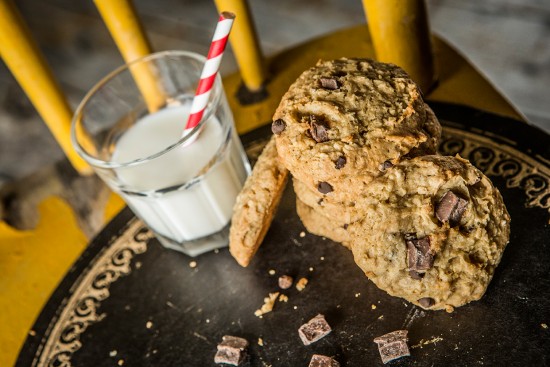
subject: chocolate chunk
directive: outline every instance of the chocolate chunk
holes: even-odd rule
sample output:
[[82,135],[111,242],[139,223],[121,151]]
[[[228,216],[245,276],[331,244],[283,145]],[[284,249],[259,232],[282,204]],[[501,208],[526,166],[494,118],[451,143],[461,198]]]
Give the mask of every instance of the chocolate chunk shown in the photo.
[[326,89],[335,90],[339,88],[339,84],[337,80],[332,78],[326,78],[322,77],[321,79],[320,77],[320,83],[322,87]]
[[427,297],[423,297],[425,298],[418,299],[418,303],[424,308],[428,308],[432,307],[435,303],[435,301],[433,298]]
[[341,169],[346,165],[347,161],[346,157],[345,156],[341,156],[336,160],[335,164],[335,168],[337,169]]
[[300,327],[298,331],[300,338],[304,345],[309,345],[319,340],[327,335],[332,331],[329,325],[326,321],[323,315],[319,314],[305,324]]
[[[430,238],[426,237],[419,239],[411,238],[409,234],[409,239],[406,239],[407,250],[408,266],[409,271],[422,272],[428,270],[433,267],[434,258],[430,245]],[[407,234],[405,237],[407,238]]]
[[393,360],[406,356],[410,356],[410,354],[407,343],[407,330],[399,330],[392,332],[376,338],[374,340],[378,345],[380,355],[383,362],[385,364]]
[[278,119],[272,122],[272,132],[277,135],[281,134],[285,129],[286,128],[286,124],[283,119]]
[[343,229],[346,230],[347,230],[347,229],[349,225],[349,223],[348,225],[347,223],[343,225]]
[[325,120],[317,118],[316,116],[312,115],[310,118],[310,132],[312,137],[316,142],[320,143],[325,142],[329,140],[328,133],[328,129],[330,128],[328,124]]
[[387,170],[389,168],[393,167],[393,163],[391,161],[387,160],[386,161],[379,165],[379,170],[383,172]]
[[278,284],[281,289],[287,289],[291,287],[293,283],[293,279],[291,276],[287,275],[283,275],[278,278]]
[[458,224],[467,206],[468,201],[464,199],[459,197],[451,191],[447,191],[443,196],[436,205],[435,210],[435,215],[441,223],[449,222],[453,226]]
[[217,347],[217,352],[214,358],[215,363],[219,363],[230,364],[236,366],[242,363],[246,355],[246,348],[248,347],[248,343],[245,339],[233,336],[223,336],[222,341]]
[[413,270],[409,270],[409,274],[411,277],[412,278],[416,280],[420,280],[424,278],[425,274],[425,273],[418,272]]
[[321,183],[320,181],[317,187],[318,191],[323,194],[327,194],[333,191],[333,187],[329,183],[322,181]]
[[468,201],[464,199],[459,197],[458,202],[455,207],[455,208],[451,214],[449,221],[452,226],[454,226],[458,225],[465,211],[468,204]]
[[322,355],[314,354],[312,357],[308,367],[340,367],[340,365],[337,361],[330,357]]

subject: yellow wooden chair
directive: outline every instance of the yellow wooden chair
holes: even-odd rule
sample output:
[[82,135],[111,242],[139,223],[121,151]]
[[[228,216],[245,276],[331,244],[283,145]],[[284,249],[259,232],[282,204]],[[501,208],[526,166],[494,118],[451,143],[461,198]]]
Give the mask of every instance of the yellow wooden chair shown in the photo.
[[[240,71],[223,79],[239,132],[244,133],[269,122],[282,95],[295,78],[319,59],[331,59],[346,56],[364,56],[398,64],[408,71],[426,93],[429,100],[458,103],[522,120],[520,115],[461,55],[439,38],[429,35],[424,0],[362,0],[370,23],[337,32],[294,47],[267,59],[262,56],[247,3],[243,0],[216,0],[217,9],[232,11],[238,15],[230,40]],[[49,296],[70,266],[83,250],[89,240],[83,233],[72,208],[57,196],[47,196],[39,205],[40,220],[36,228],[25,231],[17,230],[0,221],[0,353],[0,366],[12,365],[28,331]],[[16,8],[10,0],[0,0],[0,54],[31,100],[72,164],[84,176],[92,171],[71,147],[69,135],[72,112],[52,74],[41,56]],[[129,0],[94,0],[126,62],[150,53],[151,49]],[[123,207],[123,202],[113,194],[106,205],[104,221],[107,221]]]

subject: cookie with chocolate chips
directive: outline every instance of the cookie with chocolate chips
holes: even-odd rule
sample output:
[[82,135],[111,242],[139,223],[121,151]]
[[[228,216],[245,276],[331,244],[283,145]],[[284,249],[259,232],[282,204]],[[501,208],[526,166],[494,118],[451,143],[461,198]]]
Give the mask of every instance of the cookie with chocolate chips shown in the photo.
[[332,196],[341,202],[347,196],[361,193],[370,180],[384,173],[379,167],[399,163],[402,159],[422,154],[433,154],[439,141],[441,128],[434,115],[421,98],[420,90],[402,69],[396,66],[367,59],[342,59],[320,62],[314,67],[304,72],[289,89],[282,99],[273,117],[272,129],[276,137],[277,149],[283,162],[293,175],[311,189],[327,196]]
[[352,238],[350,242],[355,261],[365,273],[377,286],[391,295],[401,297],[426,309],[452,309],[478,299],[484,294],[509,240],[510,218],[499,192],[492,184],[489,179],[467,161],[459,157],[431,156],[411,158],[388,169],[386,174],[372,181],[367,187],[362,199],[364,217],[359,221],[350,224],[348,231]]

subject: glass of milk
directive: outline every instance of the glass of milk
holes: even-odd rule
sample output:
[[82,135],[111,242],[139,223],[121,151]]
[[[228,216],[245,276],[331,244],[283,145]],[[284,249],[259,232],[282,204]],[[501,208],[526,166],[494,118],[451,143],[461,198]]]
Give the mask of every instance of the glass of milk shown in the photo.
[[192,100],[198,83],[205,58],[195,53],[179,51],[168,51],[153,54],[117,69],[102,80],[87,94],[76,111],[72,126],[72,139],[74,147],[104,181],[122,197],[135,214],[149,226],[162,245],[194,256],[228,244],[228,232],[234,201],[251,169],[234,126],[233,118],[224,93],[221,78],[217,76],[203,119],[197,127],[183,134]]

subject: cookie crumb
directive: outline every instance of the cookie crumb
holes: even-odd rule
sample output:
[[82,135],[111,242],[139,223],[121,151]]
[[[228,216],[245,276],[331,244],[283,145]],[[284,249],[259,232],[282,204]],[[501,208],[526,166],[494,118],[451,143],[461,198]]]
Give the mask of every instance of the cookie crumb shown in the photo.
[[541,323],[541,327],[544,329],[548,329],[548,325],[545,323]]
[[308,279],[306,278],[300,278],[296,284],[296,289],[299,291],[303,291],[308,283]]
[[372,310],[374,310],[378,307],[376,305],[372,304],[371,307]]
[[124,360],[122,359],[120,359],[117,364],[119,365],[117,366],[121,366],[124,365]]
[[263,317],[261,316],[272,311],[274,306],[275,300],[276,302],[278,295],[279,297],[279,292],[275,292],[273,293],[269,293],[268,297],[264,298],[264,303],[261,308],[255,311],[254,315],[261,318]]
[[311,272],[315,270],[314,269],[313,267],[309,267],[309,271]]
[[301,238],[304,238],[306,235],[307,234],[303,231],[302,230],[299,234],[300,239]]
[[311,359],[309,364],[308,367],[340,367],[340,365],[337,361],[330,357],[322,355],[314,354]]
[[278,278],[278,286],[282,289],[287,289],[291,287],[293,283],[293,279],[291,276],[287,275],[283,275]]
[[262,338],[258,338],[258,340],[257,344],[260,346],[264,346],[264,343]]
[[297,306],[293,306],[293,309],[296,310],[299,308]]
[[30,336],[36,336],[36,332],[34,330],[30,330],[29,333]]
[[210,323],[210,319],[206,319],[205,321],[206,323]]
[[192,261],[189,263],[189,267],[191,268],[195,268],[197,267],[197,263],[196,261]]
[[115,357],[117,354],[118,353],[117,350],[113,350],[109,352],[109,356],[111,357]]
[[286,302],[284,303],[288,302],[288,296],[287,296],[283,294],[282,293],[279,297],[279,302]]
[[220,253],[219,252],[219,249],[215,249],[214,252],[216,254]]
[[359,297],[361,293],[355,293],[355,297],[358,298]]
[[138,269],[140,269],[142,267],[142,263],[139,261],[138,260],[135,264],[135,268]]
[[147,329],[152,329],[150,328],[154,325],[153,324],[151,321],[147,321],[146,326]]
[[269,275],[275,275],[276,273],[277,272],[273,269],[271,269],[268,271]]
[[324,255],[323,257],[322,255],[320,258],[321,261],[324,261],[325,259]]

